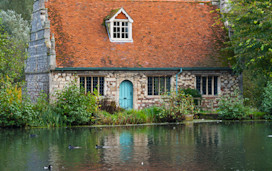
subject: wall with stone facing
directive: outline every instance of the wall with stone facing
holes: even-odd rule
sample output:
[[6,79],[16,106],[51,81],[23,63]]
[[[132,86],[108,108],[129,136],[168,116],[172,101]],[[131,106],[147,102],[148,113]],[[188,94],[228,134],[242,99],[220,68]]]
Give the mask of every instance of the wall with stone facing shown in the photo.
[[[218,96],[203,95],[202,104],[201,106],[203,110],[213,110],[213,109],[218,107],[218,101],[222,95],[227,94],[229,94],[235,91],[235,90],[239,90],[239,87],[240,81],[238,76],[234,75],[230,72],[226,71],[184,71],[179,76],[178,83],[178,87],[183,88],[190,88],[195,89],[196,87],[196,76],[218,76]],[[176,82],[173,82],[174,86],[176,86]],[[175,76],[174,79],[176,78]]]
[[39,96],[40,92],[49,93],[49,81],[50,73],[49,75],[50,67],[50,59],[52,55],[54,44],[50,39],[50,22],[47,15],[47,10],[44,5],[44,0],[35,0],[33,7],[33,17],[31,27],[31,32],[29,45],[28,52],[29,56],[26,61],[26,66],[25,70],[26,76],[26,84],[27,82],[26,90],[29,95],[34,102],[38,96]]
[[[52,94],[57,90],[61,90],[73,80],[77,79],[78,86],[79,84],[79,76],[99,76],[105,78],[104,89],[104,93],[107,98],[118,103],[119,103],[119,91],[120,85],[124,80],[128,80],[132,82],[133,86],[133,104],[134,109],[141,109],[155,105],[159,104],[161,99],[160,96],[153,96],[147,95],[147,80],[148,76],[160,76],[171,75],[171,89],[175,92],[176,84],[176,72],[170,71],[157,71],[153,72],[149,71],[77,71],[77,73],[70,71],[63,72],[59,71],[53,71],[51,77],[51,82],[50,91]],[[225,71],[209,72],[184,71],[179,75],[178,84],[178,88],[195,88],[196,84],[196,75],[200,75],[204,76],[206,75],[219,76],[219,96],[203,96],[202,104],[203,110],[210,110],[217,107],[217,101],[222,94],[230,93],[239,88],[239,82],[238,77],[233,75],[229,72]]]

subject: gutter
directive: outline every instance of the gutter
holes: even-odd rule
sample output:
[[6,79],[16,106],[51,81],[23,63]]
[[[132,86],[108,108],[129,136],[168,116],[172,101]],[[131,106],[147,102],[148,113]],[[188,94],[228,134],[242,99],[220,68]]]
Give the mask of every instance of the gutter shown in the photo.
[[[56,68],[53,70],[51,71],[180,71],[181,68],[175,68],[177,67],[171,68],[136,68],[118,67],[67,67],[65,68]],[[185,67],[181,69],[183,70],[181,71],[232,71],[232,69],[228,67],[206,67],[208,68],[202,67]]]
[[182,72],[183,71],[181,67],[180,70],[176,75],[176,96],[178,93],[178,75],[182,73]]

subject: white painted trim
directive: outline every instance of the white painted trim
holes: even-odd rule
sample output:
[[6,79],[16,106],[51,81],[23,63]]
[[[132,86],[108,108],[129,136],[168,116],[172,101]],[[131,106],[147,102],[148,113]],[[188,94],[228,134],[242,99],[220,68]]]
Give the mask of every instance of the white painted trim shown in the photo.
[[[116,20],[110,21],[110,38],[109,36],[110,42],[119,42],[124,43],[129,42],[133,42],[132,33],[132,23],[131,23],[127,20],[122,20],[120,19]],[[113,25],[114,22],[128,22],[128,38],[113,38],[113,33],[114,35],[113,28],[114,26]],[[108,24],[108,21],[107,22]]]
[[117,16],[122,12],[125,14],[128,19],[129,22],[133,23],[134,21],[133,20],[127,13],[123,8],[122,6],[121,10],[120,8],[118,12],[116,12],[116,14],[110,19],[108,20],[111,21],[111,22],[117,19],[114,18]]
[[[132,30],[132,23],[134,22],[133,20],[122,7],[115,15],[108,20],[104,22],[111,24],[110,25],[110,28],[108,28],[109,30],[109,38],[110,42],[128,43],[134,42],[133,41]],[[113,23],[116,22],[128,22],[128,38],[113,38]],[[115,19],[115,17],[119,15],[122,11],[125,14],[128,19]],[[108,27],[107,24],[106,27]]]

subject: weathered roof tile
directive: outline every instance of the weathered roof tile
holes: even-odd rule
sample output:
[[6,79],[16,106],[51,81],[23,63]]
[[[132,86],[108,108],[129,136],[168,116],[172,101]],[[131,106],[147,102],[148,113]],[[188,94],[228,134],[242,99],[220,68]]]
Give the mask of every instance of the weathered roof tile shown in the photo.
[[[148,67],[152,68],[157,67],[223,67],[220,49],[224,40],[225,31],[219,26],[214,26],[215,21],[214,17],[218,17],[217,13],[209,13],[215,8],[209,4],[205,4],[182,2],[187,0],[132,0],[94,0],[64,0],[49,0],[46,5],[48,9],[51,22],[51,33],[55,33],[56,45],[57,67]],[[110,42],[105,28],[102,24],[105,17],[114,9],[120,9],[122,6],[134,21],[133,26],[133,43],[114,43]]]

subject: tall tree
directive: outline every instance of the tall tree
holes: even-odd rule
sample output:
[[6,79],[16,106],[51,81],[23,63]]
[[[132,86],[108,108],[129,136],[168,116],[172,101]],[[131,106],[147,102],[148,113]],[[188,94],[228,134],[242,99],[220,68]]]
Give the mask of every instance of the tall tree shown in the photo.
[[253,72],[258,72],[263,74],[269,77],[270,75],[272,78],[272,4],[271,0],[232,0],[230,3],[231,9],[226,15],[226,19],[229,21],[233,34],[229,43],[230,47],[229,48],[233,50],[235,54],[232,58],[234,62],[234,67],[237,71],[250,70]]
[[23,19],[30,21],[31,19],[31,15],[33,8],[33,4],[34,0],[1,0],[0,3],[0,9],[7,11],[8,10],[12,10],[16,12],[17,13],[22,15]]
[[0,25],[0,79],[7,76],[15,82],[19,82],[24,80],[24,61],[26,58],[26,54],[25,50],[27,47],[29,40],[29,26],[28,22],[22,19],[21,16],[17,14],[13,11],[0,11],[0,20],[1,18]]

